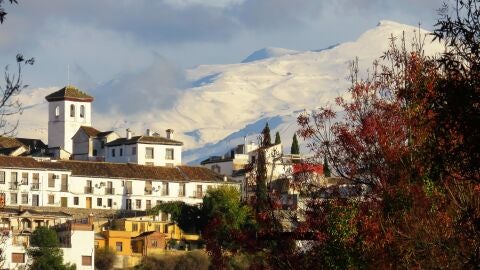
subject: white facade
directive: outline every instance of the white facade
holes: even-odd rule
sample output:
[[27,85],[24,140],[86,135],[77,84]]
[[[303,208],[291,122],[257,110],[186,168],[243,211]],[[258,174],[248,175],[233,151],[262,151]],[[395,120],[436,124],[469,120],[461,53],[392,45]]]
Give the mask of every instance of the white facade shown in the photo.
[[[95,234],[92,224],[71,224],[67,223],[62,226],[60,226],[61,230],[57,230],[57,234],[61,240],[61,244],[67,247],[62,247],[64,263],[68,263],[76,265],[77,270],[94,270],[95,249],[94,245],[95,241]],[[62,228],[67,228],[66,230]]]
[[[228,182],[221,178],[203,179],[192,179],[192,176],[186,176],[193,170],[198,170],[203,168],[182,166],[174,168],[158,168],[146,166],[133,165],[139,167],[139,172],[149,168],[160,175],[165,175],[165,179],[157,176],[150,179],[144,179],[142,174],[137,177],[119,177],[88,175],[73,175],[71,170],[65,169],[61,170],[57,169],[19,168],[6,167],[0,163],[0,196],[4,197],[5,205],[12,206],[22,205],[79,208],[138,210],[146,210],[162,202],[169,201],[183,201],[189,204],[197,204],[202,203],[202,199],[208,189],[221,185],[234,185],[238,187],[237,183]],[[57,163],[59,167],[65,166],[77,169],[82,166],[94,166],[89,168],[98,168],[99,172],[103,174],[109,170],[114,170],[119,167],[109,167],[108,163],[78,162],[71,161],[59,162],[44,162],[46,166]],[[177,173],[172,177],[177,179],[168,179],[168,173]],[[119,166],[128,166],[128,164],[112,164]],[[123,169],[128,171],[130,167]],[[164,174],[163,170],[167,170]]]
[[108,162],[123,163],[134,163],[143,165],[164,166],[174,166],[181,165],[182,155],[182,146],[180,145],[144,144],[146,143],[136,143],[134,144],[125,144],[113,146],[107,146],[106,161]]
[[48,145],[50,148],[55,147],[60,147],[69,153],[73,152],[72,138],[81,126],[91,126],[91,102],[83,101],[57,100],[59,101],[49,101],[49,105],[48,112],[49,116],[48,127]]

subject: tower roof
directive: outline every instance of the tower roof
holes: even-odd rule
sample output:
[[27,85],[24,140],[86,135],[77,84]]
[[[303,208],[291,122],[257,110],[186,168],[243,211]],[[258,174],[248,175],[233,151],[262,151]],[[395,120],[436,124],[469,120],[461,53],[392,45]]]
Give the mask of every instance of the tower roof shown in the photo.
[[48,101],[60,101],[65,100],[76,101],[91,102],[93,101],[93,97],[87,94],[74,86],[68,85],[57,91],[46,96],[45,99]]

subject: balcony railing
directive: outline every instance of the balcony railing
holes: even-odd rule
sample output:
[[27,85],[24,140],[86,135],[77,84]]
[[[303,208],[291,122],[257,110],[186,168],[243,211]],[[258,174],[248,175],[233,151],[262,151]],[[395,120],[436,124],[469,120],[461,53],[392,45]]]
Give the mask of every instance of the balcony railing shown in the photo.
[[93,187],[91,186],[85,186],[84,191],[85,194],[92,194],[93,192]]
[[32,183],[31,186],[31,190],[39,190],[39,188],[40,184],[38,183]]
[[10,188],[8,189],[13,190],[18,190],[18,185],[15,183],[11,183],[10,186]]
[[115,189],[113,188],[105,188],[105,195],[113,195],[115,193]]

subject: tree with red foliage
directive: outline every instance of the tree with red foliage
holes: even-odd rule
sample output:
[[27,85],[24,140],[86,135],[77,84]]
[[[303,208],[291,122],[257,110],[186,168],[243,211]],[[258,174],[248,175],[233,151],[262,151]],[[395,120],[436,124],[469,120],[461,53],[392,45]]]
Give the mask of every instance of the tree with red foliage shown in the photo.
[[323,265],[327,268],[392,268],[398,266],[424,268],[480,268],[480,204],[478,130],[480,113],[479,30],[480,0],[458,1],[452,18],[444,10],[435,33],[435,38],[447,41],[446,53],[437,58],[423,56],[421,35],[417,37],[412,48],[406,49],[404,38],[400,44],[392,37],[390,49],[374,64],[372,75],[364,80],[358,80],[356,62],[352,64],[350,99],[337,98],[336,103],[345,113],[340,119],[334,109],[326,108],[302,115],[297,119],[301,127],[300,134],[309,141],[310,149],[319,157],[327,156],[337,174],[355,183],[370,186],[373,190],[367,195],[342,198],[338,192],[325,201],[313,196],[307,206],[306,221],[301,226],[308,230],[321,232],[322,236],[307,253],[299,254],[299,260],[308,266]]

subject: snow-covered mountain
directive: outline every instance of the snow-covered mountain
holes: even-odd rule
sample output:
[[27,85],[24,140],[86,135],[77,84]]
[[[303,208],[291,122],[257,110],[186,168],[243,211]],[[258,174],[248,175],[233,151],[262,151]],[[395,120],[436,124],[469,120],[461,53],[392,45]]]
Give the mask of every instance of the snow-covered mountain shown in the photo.
[[[140,112],[125,114],[117,110],[94,115],[94,126],[104,130],[112,128],[117,129],[122,136],[124,128],[130,127],[139,132],[147,128],[160,131],[172,127],[176,132],[176,138],[185,141],[185,150],[183,157],[184,162],[194,163],[211,155],[223,153],[230,147],[243,142],[244,136],[248,136],[247,140],[256,140],[257,134],[268,120],[272,130],[272,135],[278,130],[286,147],[290,146],[292,136],[297,128],[295,120],[299,112],[312,109],[333,102],[334,98],[345,93],[347,86],[348,64],[358,56],[361,71],[365,69],[387,49],[391,35],[400,37],[404,31],[408,42],[418,31],[418,27],[401,24],[389,21],[381,21],[377,26],[363,34],[355,41],[339,44],[323,50],[302,52],[276,48],[267,48],[253,53],[241,63],[224,65],[201,65],[185,71],[186,86],[170,95],[171,100],[166,107],[161,98],[151,94],[152,99],[159,98],[158,106],[147,106]],[[427,53],[442,52],[441,44],[427,43],[425,49]],[[115,100],[115,89],[102,89],[112,93],[111,98]],[[40,112],[32,110],[24,112],[32,115],[29,119]],[[149,96],[147,92],[142,92],[142,96]],[[41,120],[46,125],[46,120]]]

